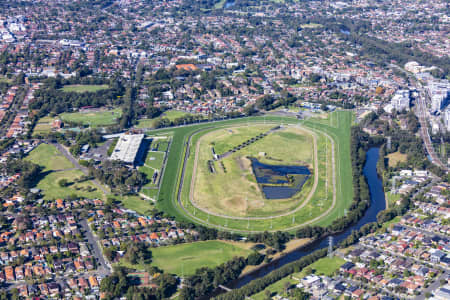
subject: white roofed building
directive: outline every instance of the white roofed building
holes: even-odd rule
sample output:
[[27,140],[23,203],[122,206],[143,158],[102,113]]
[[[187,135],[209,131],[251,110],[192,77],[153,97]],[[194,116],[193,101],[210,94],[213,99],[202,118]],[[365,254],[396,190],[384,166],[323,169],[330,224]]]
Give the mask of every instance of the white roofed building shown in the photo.
[[124,162],[128,164],[135,164],[137,158],[141,147],[142,142],[144,138],[144,134],[122,134],[119,138],[113,152],[110,157],[111,160],[119,160]]

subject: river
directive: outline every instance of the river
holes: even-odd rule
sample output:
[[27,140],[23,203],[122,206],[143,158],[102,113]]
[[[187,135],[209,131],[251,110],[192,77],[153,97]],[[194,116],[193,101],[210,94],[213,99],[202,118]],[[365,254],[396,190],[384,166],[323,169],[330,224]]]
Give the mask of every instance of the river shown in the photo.
[[[371,204],[364,216],[360,219],[358,223],[348,228],[343,232],[332,236],[335,244],[336,244],[348,237],[353,230],[358,230],[365,224],[376,221],[376,217],[379,212],[385,209],[385,197],[382,185],[382,182],[377,173],[377,164],[379,156],[379,148],[374,148],[369,149],[366,155],[366,161],[364,166],[363,173],[366,178],[370,190]],[[260,278],[288,263],[292,262],[317,250],[328,246],[328,238],[323,238],[303,248],[291,252],[277,260],[257,270],[242,277],[228,285],[231,289],[239,288],[253,280]]]

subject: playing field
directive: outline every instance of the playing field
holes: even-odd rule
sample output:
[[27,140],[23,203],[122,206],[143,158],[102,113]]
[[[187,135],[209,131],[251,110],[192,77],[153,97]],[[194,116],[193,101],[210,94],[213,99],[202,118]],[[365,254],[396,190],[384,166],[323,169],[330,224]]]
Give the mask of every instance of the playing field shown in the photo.
[[[306,225],[328,225],[337,218],[344,215],[353,198],[352,177],[350,153],[350,128],[353,114],[349,111],[340,111],[315,119],[303,120],[281,117],[255,117],[200,124],[178,128],[156,130],[151,133],[163,134],[170,131],[173,135],[165,172],[162,182],[158,200],[158,208],[182,220],[187,220],[223,230],[238,231],[243,233],[282,230],[294,230]],[[317,146],[317,167],[311,177],[304,187],[306,192],[309,184],[317,184],[312,195],[304,195],[304,200],[297,202],[292,210],[276,215],[264,214],[260,211],[260,217],[241,217],[237,216],[225,217],[221,214],[216,214],[197,208],[190,200],[190,188],[194,170],[194,164],[197,142],[205,135],[218,130],[254,124],[262,127],[266,121],[266,125],[283,125],[292,129],[297,128],[307,132],[312,132],[312,136],[316,136]],[[190,146],[188,151],[187,142]]]
[[[215,213],[236,216],[270,216],[291,210],[304,198],[312,188],[311,180],[302,188],[302,192],[286,199],[266,199],[254,176],[249,157],[257,158],[261,163],[272,165],[307,166],[312,172],[313,168],[314,144],[315,140],[311,132],[295,127],[286,127],[275,130],[262,138],[218,161],[208,162],[213,159],[212,152],[213,147],[217,154],[222,154],[250,139],[263,133],[268,132],[277,126],[273,125],[255,125],[225,128],[207,133],[198,140],[196,146],[196,159],[193,167],[195,171],[192,179],[195,185],[191,187],[191,199],[195,204],[204,209]],[[210,171],[212,166],[215,171]]]
[[91,112],[84,112],[64,113],[60,115],[62,121],[67,122],[71,122],[84,125],[88,125],[92,127],[105,126],[112,125],[116,124],[118,120],[122,114],[122,110],[119,108],[112,110],[99,111]]
[[79,93],[88,92],[95,92],[101,90],[108,89],[108,85],[67,85],[60,89],[65,92],[75,92]]
[[37,135],[46,134],[50,133],[52,129],[52,123],[55,119],[55,117],[51,117],[47,116],[39,119],[33,130],[33,135]]
[[215,267],[235,257],[247,257],[252,251],[248,249],[245,244],[235,243],[232,244],[220,241],[205,241],[203,242],[198,242],[182,244],[171,246],[160,247],[151,249],[153,255],[152,264],[157,266],[167,272],[185,276],[194,274],[196,269],[203,267]]

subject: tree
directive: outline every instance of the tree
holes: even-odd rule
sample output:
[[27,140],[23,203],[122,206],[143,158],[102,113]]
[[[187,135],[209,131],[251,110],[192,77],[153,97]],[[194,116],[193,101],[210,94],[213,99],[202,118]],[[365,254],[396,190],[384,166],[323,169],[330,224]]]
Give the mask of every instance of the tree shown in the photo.
[[248,256],[247,260],[247,264],[252,265],[259,265],[264,259],[264,255],[261,254],[255,251]]
[[63,178],[64,179],[60,179],[58,182],[58,184],[60,187],[64,187],[68,186],[69,183],[67,179]]

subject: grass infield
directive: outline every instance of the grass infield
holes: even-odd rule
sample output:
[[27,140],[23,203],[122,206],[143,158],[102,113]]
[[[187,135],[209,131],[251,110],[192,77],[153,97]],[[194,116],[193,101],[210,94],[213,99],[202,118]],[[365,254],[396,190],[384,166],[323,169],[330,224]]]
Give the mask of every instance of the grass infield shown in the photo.
[[[265,117],[254,117],[221,121],[212,123],[203,123],[177,128],[163,129],[151,131],[151,133],[163,134],[169,131],[173,133],[172,143],[169,151],[166,169],[162,182],[158,202],[158,208],[182,220],[187,220],[222,229],[243,232],[271,230],[291,230],[303,226],[309,220],[315,220],[309,225],[328,225],[337,218],[344,215],[350,204],[353,196],[351,163],[350,154],[350,128],[352,120],[352,111],[339,111],[320,118],[301,121],[291,118],[269,116]],[[185,155],[188,155],[188,162],[195,156],[195,147],[190,147],[190,153],[186,153],[186,143],[192,135],[191,146],[195,144],[198,139],[203,133],[232,126],[263,122],[270,122],[274,124],[299,124],[311,131],[315,132],[318,138],[318,152],[320,177],[325,178],[326,160],[329,165],[328,172],[331,177],[331,144],[327,137],[328,136],[334,140],[335,148],[336,182],[336,204],[329,210],[332,196],[327,197],[329,202],[324,202],[326,179],[319,180],[317,190],[323,192],[313,197],[306,206],[292,215],[270,220],[256,220],[248,221],[228,219],[212,216],[195,209],[187,202],[183,202],[184,210],[178,203],[178,192]],[[188,180],[191,170],[187,165],[182,194],[183,201],[188,200]],[[328,191],[332,194],[330,184],[331,180],[328,180]],[[326,215],[322,214],[327,211]]]

